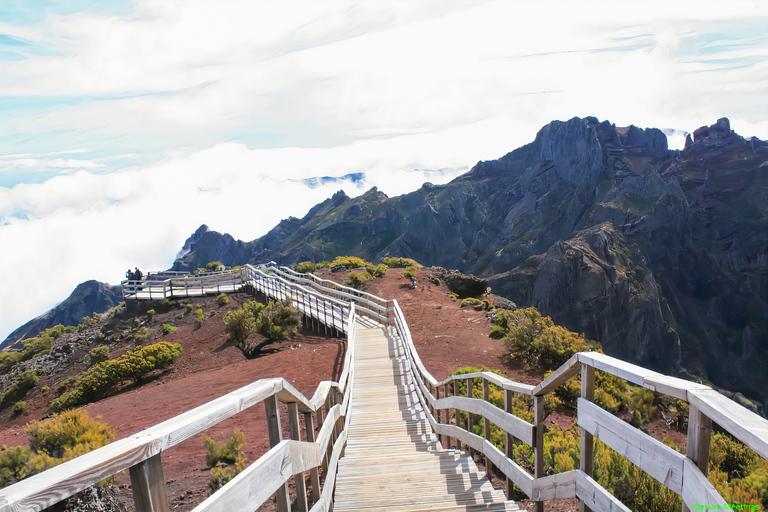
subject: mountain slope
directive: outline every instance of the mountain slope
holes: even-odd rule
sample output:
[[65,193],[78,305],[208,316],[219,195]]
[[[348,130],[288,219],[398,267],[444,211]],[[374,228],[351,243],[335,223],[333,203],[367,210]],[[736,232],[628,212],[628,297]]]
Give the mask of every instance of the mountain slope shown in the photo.
[[619,128],[592,118],[575,118],[566,122],[554,121],[540,130],[534,141],[494,161],[479,162],[468,172],[442,187],[427,184],[413,193],[391,198],[374,189],[354,199],[341,192],[312,208],[304,218],[284,220],[264,237],[250,242],[235,241],[228,236],[208,231],[173,268],[195,268],[217,258],[227,264],[273,261],[283,264],[330,259],[339,254],[357,255],[374,261],[389,255],[411,257],[424,264],[454,268],[489,278],[494,291],[524,306],[532,305],[571,328],[603,343],[607,352],[664,372],[679,370],[680,365],[724,387],[768,400],[768,270],[768,144],[753,138],[748,141],[731,131],[727,118],[696,131],[683,151],[668,151],[665,137],[659,129]]
[[19,341],[29,338],[48,328],[61,324],[67,326],[78,325],[84,316],[88,316],[95,312],[102,313],[122,302],[122,291],[120,286],[114,286],[93,280],[89,280],[78,285],[67,299],[44,314],[26,323],[12,332],[0,345],[0,350],[12,347],[20,348]]

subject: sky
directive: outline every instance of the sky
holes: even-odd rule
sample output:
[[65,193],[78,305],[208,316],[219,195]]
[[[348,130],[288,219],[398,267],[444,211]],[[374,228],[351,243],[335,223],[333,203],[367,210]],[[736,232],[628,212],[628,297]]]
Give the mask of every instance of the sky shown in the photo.
[[417,189],[423,182],[446,183],[482,160],[495,159],[534,139],[537,131],[548,122],[592,115],[620,126],[658,127],[670,135],[670,147],[680,148],[685,134],[727,116],[738,134],[768,139],[768,1],[587,2],[314,1],[51,0],[1,0],[0,5],[0,338],[64,300],[78,283],[92,278],[116,285],[134,265],[146,271],[169,269],[186,239],[202,224],[246,241],[258,238],[287,216],[301,217],[314,205],[341,189],[353,197],[374,186],[391,196]]

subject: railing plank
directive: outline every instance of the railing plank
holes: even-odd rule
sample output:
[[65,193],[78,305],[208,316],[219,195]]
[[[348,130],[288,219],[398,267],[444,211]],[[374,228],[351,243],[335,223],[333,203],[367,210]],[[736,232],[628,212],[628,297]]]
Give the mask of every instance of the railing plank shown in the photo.
[[710,510],[717,509],[723,509],[726,502],[702,473],[692,460],[686,458],[684,461],[684,473],[683,486],[681,494],[683,502],[690,510],[701,509],[701,506],[707,505],[711,506]]
[[158,454],[161,450],[161,439],[148,437],[139,438],[132,437],[118,441],[19,482],[0,491],[0,512],[21,512],[42,510],[80,491],[85,488]]
[[681,454],[654,439],[583,398],[579,398],[577,403],[578,425],[602,441],[661,483],[680,495],[682,491],[683,467],[685,457]]
[[576,489],[576,496],[590,508],[596,512],[632,512],[629,508],[624,505],[588,475],[581,470],[577,470],[575,479]]
[[169,509],[168,505],[166,483],[164,478],[161,457],[160,453],[149,458],[130,468],[130,478],[136,512],[167,512]]
[[698,409],[715,423],[719,425],[755,451],[763,458],[768,460],[768,420],[760,417],[714,390],[693,390],[688,393],[690,404]]
[[575,481],[576,475],[576,470],[566,472],[552,475],[536,479],[533,483],[531,499],[540,503],[555,499],[566,499],[576,497],[576,485]]
[[280,491],[292,475],[293,471],[291,460],[290,440],[284,440],[235,477],[224,487],[193,509],[193,512],[230,512],[244,510],[255,510],[275,493]]
[[531,393],[534,395],[540,395],[547,394],[553,391],[572,377],[577,374],[580,369],[579,360],[579,354],[574,354],[567,362],[562,365],[539,384],[533,388]]

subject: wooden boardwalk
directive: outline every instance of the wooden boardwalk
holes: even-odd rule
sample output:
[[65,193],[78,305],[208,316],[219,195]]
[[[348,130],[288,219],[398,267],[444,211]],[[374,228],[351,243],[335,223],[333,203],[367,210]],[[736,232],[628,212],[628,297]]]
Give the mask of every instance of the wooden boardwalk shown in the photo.
[[351,415],[347,445],[339,462],[333,510],[340,511],[360,510],[369,511],[514,511],[519,509],[514,502],[507,501],[502,491],[494,489],[491,484],[477,469],[473,460],[466,453],[442,448],[428,422],[416,395],[402,346],[393,329],[365,328],[358,323],[354,360],[355,374],[352,389]]

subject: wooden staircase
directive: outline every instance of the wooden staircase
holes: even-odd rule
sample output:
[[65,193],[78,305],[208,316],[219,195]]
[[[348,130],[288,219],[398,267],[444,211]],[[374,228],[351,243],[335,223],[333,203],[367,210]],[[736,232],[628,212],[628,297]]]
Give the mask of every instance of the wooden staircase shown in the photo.
[[469,455],[457,450],[444,449],[433,432],[417,399],[402,345],[393,329],[363,326],[358,322],[354,360],[355,374],[352,388],[350,425],[344,456],[340,459],[335,491],[334,510],[341,511],[359,510],[370,511],[519,511],[516,503],[507,501],[502,491],[494,489],[489,481],[480,473]]

